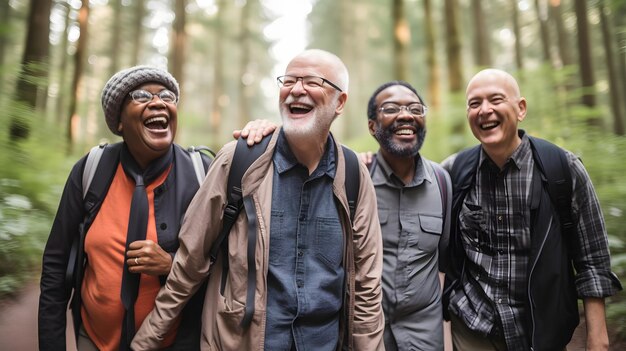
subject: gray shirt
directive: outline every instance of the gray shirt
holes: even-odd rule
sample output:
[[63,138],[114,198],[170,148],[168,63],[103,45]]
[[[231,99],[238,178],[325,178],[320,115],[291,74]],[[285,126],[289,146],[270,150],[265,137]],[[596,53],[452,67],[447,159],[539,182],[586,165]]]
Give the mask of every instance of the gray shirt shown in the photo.
[[[443,339],[441,297],[441,288],[438,276],[439,258],[447,247],[449,236],[449,223],[450,213],[449,204],[445,217],[438,182],[433,169],[434,163],[420,156],[416,156],[416,168],[414,177],[411,183],[405,185],[392,171],[379,151],[371,173],[377,196],[379,217],[383,236],[383,258],[384,262],[382,279],[383,289],[383,307],[386,319],[385,336],[385,345],[387,350],[443,350]],[[448,203],[451,203],[451,184],[446,172],[446,180]]]

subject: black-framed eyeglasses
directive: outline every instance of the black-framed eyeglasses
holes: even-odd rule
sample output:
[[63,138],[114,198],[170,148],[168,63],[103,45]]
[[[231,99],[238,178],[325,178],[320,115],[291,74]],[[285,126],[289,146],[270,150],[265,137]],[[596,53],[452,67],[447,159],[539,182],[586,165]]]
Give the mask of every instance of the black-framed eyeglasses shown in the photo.
[[379,112],[380,111],[384,117],[395,117],[400,114],[403,109],[407,111],[408,114],[414,117],[425,117],[427,111],[427,107],[420,103],[412,103],[408,105],[400,105],[393,103],[388,103],[379,108]]
[[136,90],[130,92],[129,94],[133,101],[141,104],[149,102],[153,99],[154,96],[158,96],[164,103],[176,105],[178,101],[177,96],[171,91],[165,89],[157,93],[152,93],[145,90],[140,89]]
[[277,82],[279,87],[283,87],[290,88],[295,86],[298,80],[302,80],[302,83],[305,88],[321,88],[325,82],[326,83],[340,92],[344,91],[335,84],[328,80],[324,78],[315,76],[307,76],[299,77],[287,75],[277,77]]

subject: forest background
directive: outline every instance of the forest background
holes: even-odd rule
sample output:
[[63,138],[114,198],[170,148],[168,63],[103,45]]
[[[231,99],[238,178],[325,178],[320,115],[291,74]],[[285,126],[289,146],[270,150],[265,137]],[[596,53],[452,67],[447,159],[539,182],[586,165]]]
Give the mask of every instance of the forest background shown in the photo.
[[[484,66],[505,69],[517,77],[530,110],[522,125],[530,134],[549,139],[581,156],[601,200],[609,235],[613,268],[625,285],[626,266],[626,142],[624,120],[626,109],[626,0],[156,0],[0,0],[0,300],[12,297],[24,283],[39,275],[41,256],[66,178],[72,165],[95,143],[119,141],[106,128],[100,104],[101,88],[114,72],[139,63],[167,67],[182,85],[177,142],[182,145],[208,145],[216,151],[232,138],[230,133],[252,119],[265,118],[279,123],[275,77],[284,71],[285,63],[303,48],[321,48],[340,55],[350,70],[350,97],[344,114],[334,123],[333,131],[344,143],[359,151],[377,150],[377,144],[367,131],[366,104],[371,92],[382,83],[395,79],[407,80],[417,88],[428,105],[428,134],[421,154],[436,161],[476,142],[466,124],[464,92],[467,79]],[[623,292],[607,300],[608,323],[622,338],[626,337],[626,297]]]

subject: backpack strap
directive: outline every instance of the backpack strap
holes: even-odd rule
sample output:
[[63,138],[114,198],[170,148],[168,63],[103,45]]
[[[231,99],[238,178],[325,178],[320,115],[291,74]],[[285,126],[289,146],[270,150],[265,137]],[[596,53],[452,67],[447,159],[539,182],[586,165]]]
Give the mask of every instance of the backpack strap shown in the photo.
[[343,152],[345,160],[345,186],[348,202],[350,214],[350,221],[353,222],[355,214],[360,184],[360,180],[359,161],[357,156],[353,151],[342,145]]
[[444,225],[446,221],[446,216],[448,200],[449,194],[448,196],[446,177],[443,168],[433,162],[429,162],[432,168],[440,191],[441,202],[442,208],[442,217]]
[[95,146],[91,148],[87,157],[83,173],[82,179],[83,195],[83,200],[86,196],[94,176],[101,157],[104,149],[108,144],[106,142]]
[[547,182],[547,188],[549,195],[558,214],[563,233],[568,233],[575,229],[572,213],[572,208],[571,204],[572,198],[572,189],[573,185],[572,181],[571,172],[565,151],[559,147],[545,140],[529,136],[534,158]]
[[[209,250],[209,258],[212,267],[217,259],[220,249],[227,253],[228,242],[227,238],[244,204],[241,182],[243,176],[252,163],[266,150],[272,135],[263,138],[261,142],[252,146],[248,146],[245,139],[239,138],[232,160],[227,183],[227,205],[224,210],[222,229]],[[255,253],[257,224],[252,212],[247,214],[248,222],[248,246],[247,251],[248,255],[247,259],[248,265],[248,283],[247,296],[244,314],[241,324],[242,328],[246,328],[250,325],[254,311],[254,295],[256,287],[256,274]],[[223,259],[223,269],[221,287],[222,291],[224,288],[228,271],[228,258]]]
[[204,180],[206,176],[206,172],[203,164],[201,155],[201,151],[205,151],[211,154],[214,159],[215,153],[209,148],[205,146],[190,146],[187,150],[191,158],[195,173],[199,184],[201,185]]

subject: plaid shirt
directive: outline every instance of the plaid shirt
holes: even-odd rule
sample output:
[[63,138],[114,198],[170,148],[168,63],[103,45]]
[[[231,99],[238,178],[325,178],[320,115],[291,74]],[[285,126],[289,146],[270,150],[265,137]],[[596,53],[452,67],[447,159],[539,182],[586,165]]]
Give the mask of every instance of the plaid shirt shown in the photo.
[[[477,281],[478,285],[467,282],[462,289],[452,293],[450,308],[471,329],[484,334],[505,338],[509,350],[528,350],[528,326],[526,322],[526,310],[528,270],[531,242],[530,196],[534,162],[528,137],[524,135],[520,144],[501,171],[482,150],[477,170],[474,187],[469,190],[461,209],[459,219],[462,241],[467,257],[472,264],[466,266],[470,275]],[[580,160],[573,153],[567,152],[573,180],[572,210],[577,229],[577,251],[572,255],[577,273],[576,282],[579,296],[598,297],[610,296],[620,289],[619,281],[611,271],[607,236],[600,207],[589,177]]]

